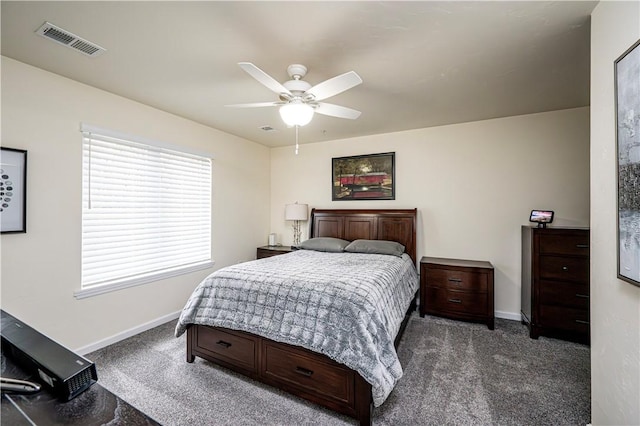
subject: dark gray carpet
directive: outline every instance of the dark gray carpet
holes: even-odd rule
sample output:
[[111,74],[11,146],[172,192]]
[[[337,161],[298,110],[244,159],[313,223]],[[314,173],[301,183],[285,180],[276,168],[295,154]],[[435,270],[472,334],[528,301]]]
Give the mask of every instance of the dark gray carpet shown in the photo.
[[[526,327],[519,322],[497,319],[495,331],[488,330],[487,326],[413,314],[397,351],[406,373],[385,403],[374,411],[374,425],[585,425],[590,423],[590,355],[588,346],[542,337],[538,340],[529,339]],[[99,383],[164,425],[341,425],[356,424],[355,420],[331,412],[267,386],[258,383],[198,358],[192,365],[185,362],[185,336],[173,338],[175,320],[87,355],[97,364]]]

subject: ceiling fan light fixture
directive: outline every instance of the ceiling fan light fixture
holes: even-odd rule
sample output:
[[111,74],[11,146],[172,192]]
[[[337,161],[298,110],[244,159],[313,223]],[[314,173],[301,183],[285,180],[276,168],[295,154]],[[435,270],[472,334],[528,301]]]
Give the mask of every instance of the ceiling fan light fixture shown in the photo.
[[307,104],[300,102],[291,102],[280,107],[279,111],[282,119],[288,126],[305,126],[312,120],[314,112],[313,107]]

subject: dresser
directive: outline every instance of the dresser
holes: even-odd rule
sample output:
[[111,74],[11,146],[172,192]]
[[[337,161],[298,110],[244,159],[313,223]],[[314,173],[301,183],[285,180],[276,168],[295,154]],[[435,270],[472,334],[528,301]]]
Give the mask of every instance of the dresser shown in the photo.
[[590,325],[589,300],[590,296],[589,279],[589,230],[585,228],[539,228],[528,226],[522,226],[522,278],[521,309],[522,321],[529,327],[530,337],[536,339],[541,335],[586,343],[589,343]]
[[480,322],[486,323],[489,329],[494,330],[494,269],[491,262],[468,260],[428,257],[422,257],[420,264],[420,314],[423,318],[425,314],[441,316],[455,319]]
[[259,259],[274,256],[288,253],[293,250],[291,246],[263,246],[257,248],[256,258]]

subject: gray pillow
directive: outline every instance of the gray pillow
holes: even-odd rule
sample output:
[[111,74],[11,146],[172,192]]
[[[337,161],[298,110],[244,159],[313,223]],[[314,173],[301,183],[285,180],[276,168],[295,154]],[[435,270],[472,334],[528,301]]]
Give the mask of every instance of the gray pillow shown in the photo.
[[319,251],[328,252],[343,252],[345,248],[350,242],[342,239],[330,237],[317,237],[306,240],[299,244],[298,248],[302,249]]
[[403,245],[396,242],[383,240],[370,240],[358,239],[350,243],[345,249],[346,252],[358,253],[381,254],[392,255],[401,257],[404,252],[405,247]]

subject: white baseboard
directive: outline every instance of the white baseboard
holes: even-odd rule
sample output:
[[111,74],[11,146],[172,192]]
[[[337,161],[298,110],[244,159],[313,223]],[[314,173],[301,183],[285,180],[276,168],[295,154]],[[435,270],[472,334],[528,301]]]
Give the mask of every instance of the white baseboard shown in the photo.
[[178,318],[181,312],[182,311],[177,311],[140,325],[127,330],[83,347],[74,350],[77,354],[84,355],[138,334],[165,323]]
[[[182,311],[177,311],[156,319],[101,340],[77,349],[73,352],[84,355],[138,334],[165,323],[178,318],[181,312]],[[495,317],[498,318],[519,321],[521,321],[521,314],[509,312],[495,311]]]
[[506,319],[510,320],[521,321],[521,315],[520,313],[516,313],[499,311],[495,311],[494,314],[496,318]]

